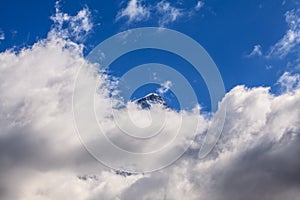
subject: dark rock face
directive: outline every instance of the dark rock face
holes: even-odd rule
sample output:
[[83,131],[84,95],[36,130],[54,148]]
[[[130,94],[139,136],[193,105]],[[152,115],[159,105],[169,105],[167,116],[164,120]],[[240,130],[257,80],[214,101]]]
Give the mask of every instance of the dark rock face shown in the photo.
[[169,107],[166,103],[162,97],[157,94],[153,93],[151,93],[147,95],[146,96],[135,101],[138,105],[140,105],[142,109],[149,109],[152,107],[150,106],[156,104],[160,104],[165,108],[169,108]]
[[133,175],[133,173],[119,170],[117,170],[114,172],[118,175],[124,176],[125,177]]

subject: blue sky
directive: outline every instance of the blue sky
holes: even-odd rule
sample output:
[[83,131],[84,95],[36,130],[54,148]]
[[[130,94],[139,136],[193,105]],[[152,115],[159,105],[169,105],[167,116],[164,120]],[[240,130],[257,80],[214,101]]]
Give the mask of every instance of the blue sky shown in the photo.
[[[271,86],[274,93],[279,93],[280,87],[276,83],[280,76],[285,72],[297,73],[299,70],[297,58],[297,54],[288,52],[286,56],[280,58],[279,54],[274,53],[270,55],[271,50],[286,34],[290,28],[286,18],[286,12],[296,10],[300,7],[296,0],[285,1],[281,0],[225,1],[216,0],[208,1],[164,1],[168,7],[168,11],[164,13],[159,10],[158,6],[160,1],[143,1],[136,3],[138,11],[135,15],[130,16],[125,10],[130,6],[130,1],[103,1],[89,0],[87,1],[61,1],[59,5],[62,12],[74,15],[83,7],[87,7],[91,13],[93,29],[81,42],[85,45],[84,53],[88,54],[96,45],[114,34],[133,28],[151,26],[161,26],[179,31],[193,38],[203,46],[216,63],[221,74],[227,91],[238,85],[245,85],[249,87],[262,86]],[[45,38],[53,24],[51,18],[55,13],[55,1],[38,1],[34,0],[24,1],[12,1],[4,0],[0,9],[0,29],[3,37],[0,41],[0,52],[12,48],[19,49],[25,46],[30,46],[40,39]],[[188,64],[165,52],[146,50],[142,52],[133,52],[122,58],[118,59],[111,68],[114,75],[120,73],[112,69],[119,69],[129,69],[135,65],[153,61],[157,61],[177,68]],[[199,102],[203,105],[205,110],[209,110],[210,104],[208,92],[202,79],[198,76],[196,86],[202,91],[198,94]],[[154,87],[150,87],[137,94],[137,98],[151,91]],[[185,70],[188,76],[193,76],[193,71]]]

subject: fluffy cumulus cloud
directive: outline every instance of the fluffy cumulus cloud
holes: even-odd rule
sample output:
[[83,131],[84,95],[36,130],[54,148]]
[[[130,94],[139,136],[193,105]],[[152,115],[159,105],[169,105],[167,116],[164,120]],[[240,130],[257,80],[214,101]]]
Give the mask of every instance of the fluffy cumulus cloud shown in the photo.
[[[229,91],[220,103],[220,107],[226,107],[226,118],[221,137],[212,152],[202,160],[197,158],[201,140],[196,139],[194,145],[178,160],[173,165],[151,173],[128,173],[107,168],[91,157],[82,144],[74,128],[72,108],[73,85],[79,68],[89,72],[88,81],[98,79],[100,86],[95,97],[99,103],[96,107],[99,121],[112,140],[120,145],[129,148],[128,143],[133,142],[117,138],[121,133],[110,115],[111,107],[111,100],[109,96],[110,84],[106,76],[97,70],[97,66],[89,64],[82,55],[82,45],[72,42],[70,38],[77,39],[72,35],[68,36],[58,28],[54,27],[46,39],[39,41],[31,47],[15,52],[10,50],[0,53],[0,199],[156,199],[201,199],[216,200],[255,199],[278,200],[282,199],[297,200],[300,195],[300,134],[300,90],[295,87],[292,91],[275,96],[266,87],[250,88],[238,86]],[[160,107],[153,107],[153,114],[159,118],[162,113],[166,114],[168,119],[164,133],[167,133],[160,140],[145,146],[134,144],[141,150],[147,151],[165,142],[173,132],[181,115],[177,112],[165,111]],[[142,110],[133,104],[129,104],[128,109],[139,127],[143,127],[152,122],[147,110]],[[190,119],[197,119],[199,123],[198,136],[204,135],[211,121],[197,113],[182,113]],[[78,13],[75,21],[85,24],[86,10]],[[67,15],[56,16],[57,23],[74,18]],[[89,131],[91,119],[82,118],[81,121]],[[184,133],[190,133],[190,124],[182,127]],[[281,82],[285,83],[292,79],[287,73]],[[120,122],[124,121],[123,110],[119,110]],[[79,86],[81,94],[85,95],[84,84]]]

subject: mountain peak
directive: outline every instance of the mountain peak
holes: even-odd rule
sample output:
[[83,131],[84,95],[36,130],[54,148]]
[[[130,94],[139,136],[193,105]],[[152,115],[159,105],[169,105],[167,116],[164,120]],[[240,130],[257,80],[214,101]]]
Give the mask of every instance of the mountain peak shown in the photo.
[[163,105],[164,108],[169,108],[169,107],[161,96],[155,93],[150,93],[145,96],[135,101],[138,105],[140,105],[142,109],[150,109],[151,107],[151,105],[155,104],[159,104]]

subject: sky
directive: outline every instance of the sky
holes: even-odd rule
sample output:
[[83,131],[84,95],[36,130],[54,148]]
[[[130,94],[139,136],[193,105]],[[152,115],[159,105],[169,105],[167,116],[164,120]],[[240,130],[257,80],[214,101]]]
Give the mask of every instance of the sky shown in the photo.
[[[161,2],[157,1],[133,2],[129,4],[125,1],[90,1],[63,2],[59,3],[59,8],[62,13],[74,15],[83,8],[88,8],[90,13],[93,26],[92,30],[79,42],[84,43],[84,54],[87,55],[97,44],[118,33],[132,28],[153,26],[165,27],[179,31],[191,37],[204,47],[216,64],[221,74],[226,90],[230,90],[237,85],[245,85],[250,87],[261,86],[268,86],[272,88],[272,92],[277,94],[279,89],[277,81],[285,71],[295,73],[299,72],[299,62],[291,44],[297,42],[297,25],[293,28],[292,19],[287,16],[289,11],[289,15],[299,16],[298,1],[253,1],[249,2],[235,1],[228,3],[217,1],[200,2],[196,1],[179,1]],[[55,13],[55,1],[40,2],[32,0],[28,2],[17,2],[17,7],[15,2],[5,1],[1,9],[1,30],[2,36],[0,47],[1,52],[11,48],[19,49],[33,44],[40,39],[45,38],[53,25],[53,21],[50,17]],[[113,74],[119,76],[119,69],[129,69],[136,65],[150,61],[164,63],[176,68],[188,65],[174,56],[155,51],[146,50],[129,54],[118,59],[110,68]],[[209,94],[201,77],[197,77],[195,85],[202,95],[198,95],[200,103],[206,111],[210,111],[211,103],[209,99]],[[284,47],[284,40],[289,40],[288,35],[290,29],[296,37]],[[134,98],[139,98],[150,92],[153,88],[137,94]],[[194,73],[189,71],[190,67],[183,68],[189,77]],[[163,11],[163,6],[167,6],[167,11]],[[291,52],[286,55],[285,51]]]
[[[156,1],[136,0],[112,1],[107,0],[69,1],[13,1],[3,0],[0,10],[0,199],[7,199],[146,199],[206,199],[210,200],[229,199],[265,199],[272,200],[287,199],[296,200],[300,195],[299,153],[300,149],[300,4],[298,0],[280,0],[226,1],[217,0],[185,1],[160,0]],[[144,44],[168,42],[168,48],[176,47],[173,52],[151,48],[139,49],[125,53],[105,67],[111,55],[126,47],[131,48],[144,32],[133,32],[139,28],[154,27],[150,35],[159,38],[166,33],[170,34],[162,40],[143,40]],[[150,110],[141,110],[133,101],[152,92],[160,94],[172,109],[166,109],[154,104]],[[191,40],[203,47],[203,52],[197,52],[195,48],[185,49],[180,57],[177,53]],[[116,38],[110,47],[107,52],[96,51],[98,45],[112,38]],[[189,55],[208,64],[199,69],[191,64]],[[126,93],[130,101],[120,102],[119,96]],[[147,79],[149,69],[158,69],[150,75],[154,84]],[[92,50],[98,54],[97,63],[93,63]],[[175,36],[189,40],[176,40],[168,30],[176,32]],[[120,78],[128,76],[127,85]],[[125,104],[125,109],[118,109],[120,103]],[[194,92],[196,102],[187,90]],[[140,71],[132,71],[138,64]],[[212,72],[217,76],[203,76]],[[183,86],[187,80],[191,87]],[[139,83],[137,88],[132,87]]]

